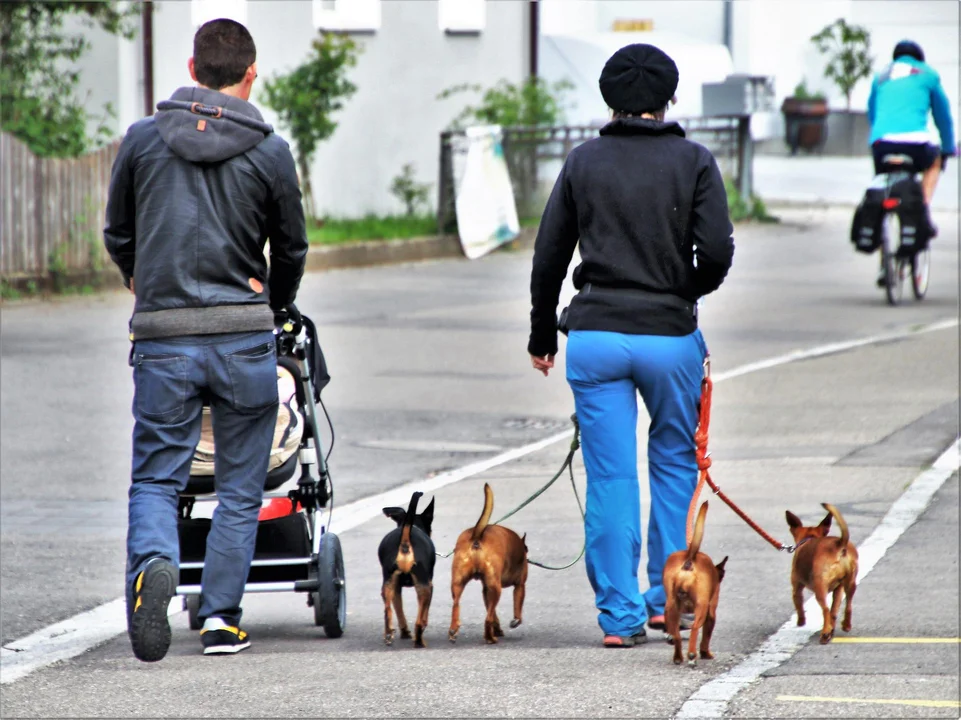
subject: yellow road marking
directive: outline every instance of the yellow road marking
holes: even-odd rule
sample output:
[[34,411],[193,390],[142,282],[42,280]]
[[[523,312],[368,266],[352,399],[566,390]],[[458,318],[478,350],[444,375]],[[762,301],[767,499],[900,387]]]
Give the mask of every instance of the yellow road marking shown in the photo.
[[875,644],[880,643],[903,644],[954,644],[961,643],[961,638],[910,638],[888,637],[863,638],[859,637],[836,637],[832,639],[832,644],[837,643],[860,643]]
[[815,702],[838,703],[857,703],[914,706],[919,707],[942,708],[956,708],[961,707],[961,702],[953,700],[880,699],[841,698],[837,697],[797,696],[781,695],[776,698],[781,701]]

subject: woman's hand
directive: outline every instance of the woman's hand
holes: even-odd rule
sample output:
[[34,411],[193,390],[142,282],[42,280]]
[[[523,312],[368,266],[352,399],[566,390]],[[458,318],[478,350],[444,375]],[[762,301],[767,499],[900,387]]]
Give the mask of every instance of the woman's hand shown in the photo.
[[548,376],[549,370],[554,367],[554,355],[548,355],[541,357],[531,355],[531,362],[534,369],[540,371],[545,377]]

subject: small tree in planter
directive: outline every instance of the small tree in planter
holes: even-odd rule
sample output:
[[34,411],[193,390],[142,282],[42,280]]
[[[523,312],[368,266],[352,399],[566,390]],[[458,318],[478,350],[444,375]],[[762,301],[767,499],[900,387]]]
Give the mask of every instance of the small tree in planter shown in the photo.
[[833,81],[846,99],[846,109],[850,111],[852,93],[857,84],[871,75],[874,60],[870,54],[870,34],[863,26],[849,25],[842,17],[812,36],[811,41],[822,55],[826,56],[828,60],[825,70],[825,77]]
[[827,102],[823,94],[819,92],[812,93],[807,90],[806,81],[802,81],[795,89],[794,93],[783,101],[781,110],[785,117],[785,139],[791,150],[791,154],[795,155],[800,147],[809,151],[822,145],[825,139],[824,125],[828,112]]

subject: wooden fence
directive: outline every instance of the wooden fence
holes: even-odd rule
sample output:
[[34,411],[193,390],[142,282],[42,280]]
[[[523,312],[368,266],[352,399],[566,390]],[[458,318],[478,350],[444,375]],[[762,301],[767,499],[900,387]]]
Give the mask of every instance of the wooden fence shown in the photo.
[[120,141],[76,159],[40,158],[32,154],[26,145],[7,133],[0,133],[0,278],[6,281],[45,280],[52,276],[94,273],[103,269],[109,260],[103,245],[103,225],[111,169]]

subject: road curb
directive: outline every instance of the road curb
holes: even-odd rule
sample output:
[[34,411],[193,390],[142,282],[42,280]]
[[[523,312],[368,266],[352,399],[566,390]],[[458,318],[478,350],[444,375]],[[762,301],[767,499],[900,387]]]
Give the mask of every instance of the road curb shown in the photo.
[[[465,257],[457,234],[448,234],[404,239],[359,241],[332,245],[312,245],[307,256],[306,271],[312,272],[343,268],[351,268],[424,261],[428,260]],[[503,249],[516,250],[531,246],[536,235],[536,228],[521,228],[520,233],[516,239],[505,245]]]

